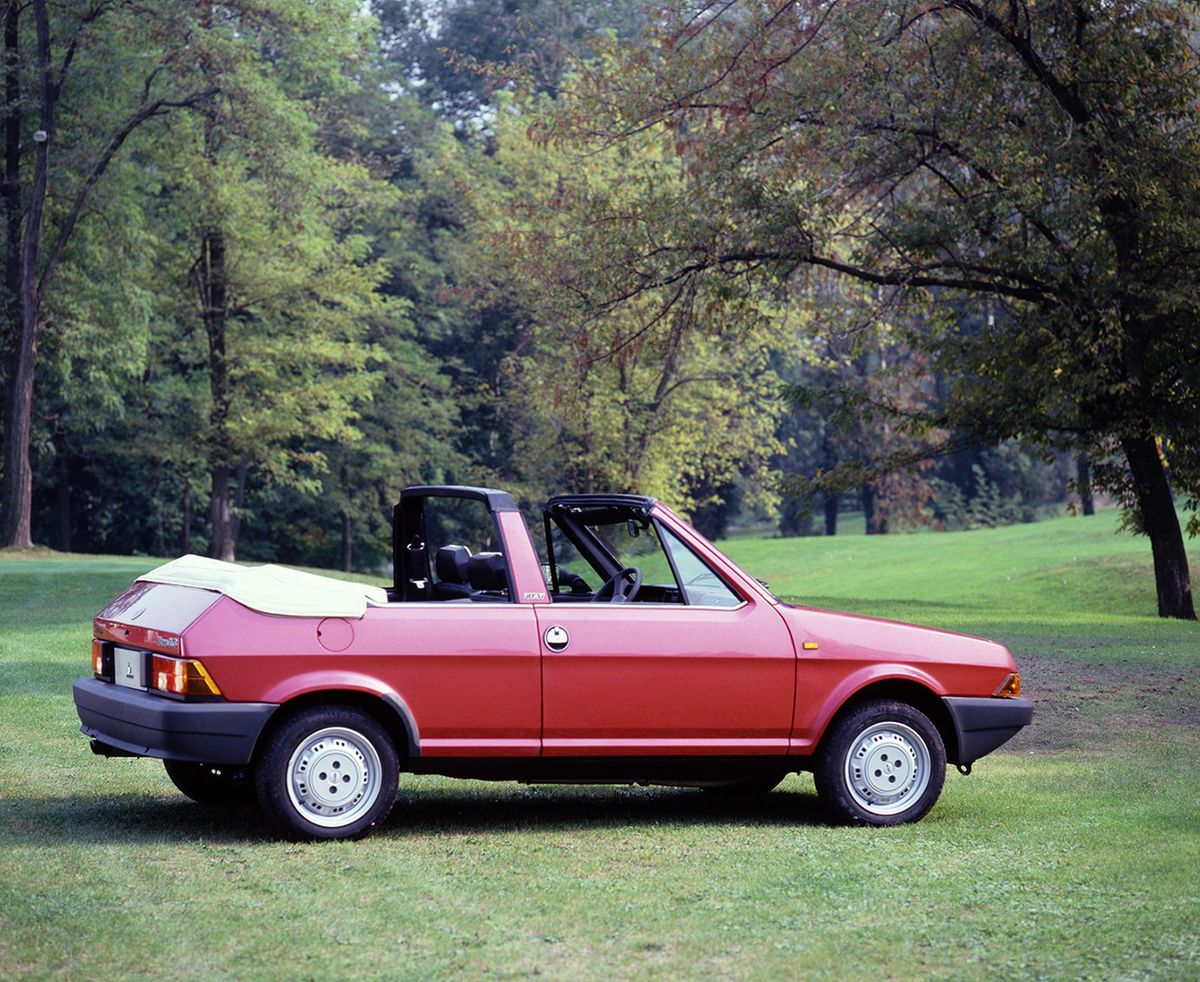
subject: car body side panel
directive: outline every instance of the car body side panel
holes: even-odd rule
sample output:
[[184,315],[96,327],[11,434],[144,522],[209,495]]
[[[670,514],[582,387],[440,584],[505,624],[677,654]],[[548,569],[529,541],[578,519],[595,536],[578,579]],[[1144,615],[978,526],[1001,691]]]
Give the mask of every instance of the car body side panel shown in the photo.
[[540,753],[541,683],[536,625],[532,605],[500,603],[412,603],[370,607],[361,619],[328,624],[326,619],[260,615],[225,597],[195,623],[186,635],[190,650],[203,656],[203,663],[228,699],[239,701],[281,701],[316,690],[342,688],[395,694],[408,708],[419,731],[421,755],[523,756]]
[[990,695],[1016,666],[1005,646],[981,638],[875,618],[783,604],[780,610],[790,626],[798,651],[796,711],[792,739],[793,753],[811,754],[834,714],[858,692],[875,682],[890,680],[915,682],[934,695]]
[[733,609],[701,608],[678,605],[640,605],[636,603],[561,604],[537,609],[542,636],[554,626],[565,631],[570,643],[562,652],[543,647],[544,753],[550,755],[784,754],[788,750],[795,686],[795,652],[785,625],[772,605],[749,603]]

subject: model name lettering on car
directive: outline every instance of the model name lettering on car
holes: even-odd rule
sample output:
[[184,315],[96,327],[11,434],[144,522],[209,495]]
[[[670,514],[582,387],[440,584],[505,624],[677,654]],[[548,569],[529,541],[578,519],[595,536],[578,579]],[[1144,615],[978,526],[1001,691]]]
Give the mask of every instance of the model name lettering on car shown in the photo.
[[546,601],[546,594],[543,592],[524,592],[521,597],[525,601]]

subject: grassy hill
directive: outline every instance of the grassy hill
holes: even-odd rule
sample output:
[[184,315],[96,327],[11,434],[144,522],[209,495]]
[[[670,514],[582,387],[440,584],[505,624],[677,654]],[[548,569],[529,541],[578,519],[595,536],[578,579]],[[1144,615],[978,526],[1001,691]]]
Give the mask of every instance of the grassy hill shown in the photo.
[[1200,626],[1157,619],[1147,542],[1114,534],[1111,514],[988,531],[938,535],[732,540],[726,551],[788,599],[990,635],[1012,647],[1038,712],[1033,727],[965,779],[951,774],[939,806],[919,825],[881,830],[826,826],[805,774],[758,802],[719,802],[685,789],[537,788],[406,777],[388,827],[366,842],[298,845],[273,841],[252,814],[208,812],[179,797],[154,761],[95,759],[79,733],[69,694],[71,679],[86,672],[91,615],[153,559],[0,555],[0,959],[11,977],[101,979],[127,976],[277,978],[352,976],[418,978],[546,975],[555,978],[1080,978],[1193,978],[1200,974],[1200,768]]

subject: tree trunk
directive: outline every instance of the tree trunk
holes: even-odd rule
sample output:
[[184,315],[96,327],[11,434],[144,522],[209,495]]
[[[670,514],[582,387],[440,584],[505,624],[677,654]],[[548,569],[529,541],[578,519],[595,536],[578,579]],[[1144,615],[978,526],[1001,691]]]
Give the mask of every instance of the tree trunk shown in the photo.
[[828,536],[835,536],[837,532],[837,525],[840,500],[840,496],[834,492],[826,491],[824,494],[824,511],[825,533]]
[[[0,481],[0,510],[3,514],[0,529],[0,546],[31,548],[32,469],[29,451],[32,434],[33,389],[40,313],[38,263],[49,173],[48,153],[52,135],[54,93],[51,79],[49,25],[44,0],[35,0],[33,7],[36,29],[37,67],[41,76],[42,92],[40,128],[43,138],[36,143],[31,190],[22,234],[18,237],[19,245],[9,242],[20,254],[16,270],[17,290],[12,303],[19,305],[19,319],[14,315],[13,326],[20,324],[11,347],[3,412],[4,453],[3,477]],[[17,26],[14,5],[10,5],[5,26],[6,57],[17,58],[16,39],[9,39]],[[19,181],[19,162],[7,159],[12,132],[6,124],[6,195],[10,166],[14,166]],[[6,64],[6,91],[13,82],[8,76],[11,67]],[[7,217],[11,230],[12,214]]]
[[192,507],[190,485],[186,478],[181,497],[181,526],[179,546],[180,555],[185,555],[191,553],[191,535]]
[[877,530],[877,505],[878,495],[877,490],[873,484],[867,483],[861,486],[861,497],[864,513],[865,533],[869,535],[874,534]]
[[230,501],[229,468],[214,462],[211,472],[210,519],[211,527],[210,555],[214,558],[226,561],[234,561],[236,557],[232,529],[232,510]]
[[24,325],[13,356],[5,397],[3,429],[4,439],[3,479],[0,483],[0,509],[3,513],[0,531],[0,547],[31,548],[32,469],[29,451],[32,434],[32,408],[36,334]]
[[343,572],[351,572],[352,548],[352,520],[348,509],[343,508],[341,512],[341,542],[340,567]]
[[1077,487],[1080,498],[1082,514],[1086,516],[1094,516],[1094,499],[1091,478],[1090,458],[1085,454],[1079,454],[1077,458]]
[[156,494],[155,501],[155,525],[153,551],[154,556],[162,557],[166,555],[165,526],[163,505],[161,500]]
[[233,454],[232,443],[228,425],[230,402],[226,354],[227,296],[224,235],[220,229],[209,227],[201,232],[201,256],[197,269],[203,318],[209,347],[210,390],[211,398],[209,441],[210,445],[211,489],[210,513],[211,529],[210,555],[229,562],[235,559],[235,534],[230,496],[230,482]]
[[[4,350],[9,357],[15,353],[19,336],[18,327],[22,321],[20,309],[20,283],[22,208],[20,182],[20,142],[23,119],[21,104],[19,32],[19,4],[11,3],[5,12],[4,40],[5,104],[7,108],[4,127],[4,179],[0,189],[0,196],[6,219],[5,246],[6,334]],[[7,366],[6,378],[10,376],[12,366]]]
[[1135,494],[1144,530],[1150,539],[1154,566],[1159,616],[1191,620],[1197,620],[1193,602],[1187,553],[1170,488],[1154,436],[1146,433],[1139,436],[1122,438],[1122,448],[1129,465]]
[[72,501],[70,475],[70,457],[65,448],[56,448],[57,466],[57,483],[55,496],[56,500],[55,510],[56,516],[55,527],[55,548],[62,552],[70,552],[72,548]]
[[230,522],[231,538],[235,552],[240,535],[241,519],[244,507],[248,465],[243,461],[239,461],[234,473],[233,496],[233,504]]

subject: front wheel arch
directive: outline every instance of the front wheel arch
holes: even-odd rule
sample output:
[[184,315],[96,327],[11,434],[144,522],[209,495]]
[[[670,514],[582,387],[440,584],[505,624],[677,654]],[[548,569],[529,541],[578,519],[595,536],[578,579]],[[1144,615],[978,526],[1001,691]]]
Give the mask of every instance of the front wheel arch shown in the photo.
[[818,759],[831,733],[839,721],[863,703],[876,700],[891,700],[910,705],[922,712],[936,727],[945,748],[948,763],[955,764],[959,762],[957,729],[941,697],[919,682],[894,678],[873,682],[854,692],[829,719],[813,752],[813,760]]

